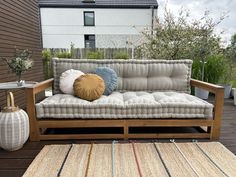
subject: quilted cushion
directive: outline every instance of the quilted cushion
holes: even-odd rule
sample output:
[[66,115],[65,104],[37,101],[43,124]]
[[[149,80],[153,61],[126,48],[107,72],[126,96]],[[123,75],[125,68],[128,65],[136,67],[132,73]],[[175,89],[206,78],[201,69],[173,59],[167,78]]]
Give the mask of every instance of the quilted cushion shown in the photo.
[[95,74],[96,74],[103,78],[105,84],[105,88],[104,95],[108,95],[110,94],[116,89],[117,85],[117,76],[116,72],[112,69],[107,67],[99,67],[95,69]]
[[40,103],[36,104],[37,116],[39,118],[80,118],[84,119],[87,118],[92,119],[90,118],[98,119],[105,118],[109,119],[113,118],[117,119],[122,118],[212,118],[212,113],[213,105],[194,96],[185,93],[169,92],[155,92],[151,93],[145,92],[126,92],[122,93],[118,92],[114,92],[108,96],[103,95],[98,99],[91,102],[81,99],[75,97],[71,95],[63,94],[57,94],[53,96],[47,98]]
[[105,85],[103,79],[99,76],[95,74],[84,74],[75,80],[73,87],[74,87],[74,95],[80,98],[85,100],[92,101],[97,99],[103,94],[105,89]]
[[146,91],[150,92],[157,91],[174,91],[179,92],[190,93],[190,82],[191,72],[192,60],[132,60],[134,59],[126,60],[114,60],[108,59],[104,60],[98,59],[100,60],[72,59],[57,59],[53,59],[54,83],[54,94],[61,93],[58,87],[58,76],[63,72],[68,69],[78,69],[86,73],[90,73],[94,71],[98,67],[108,67],[114,70],[117,74],[118,80],[118,84],[116,90],[121,92],[128,91]]
[[66,71],[61,74],[60,79],[60,90],[64,93],[73,95],[74,93],[73,88],[73,84],[75,80],[76,79],[82,75],[84,74],[84,73],[78,70],[70,69]]

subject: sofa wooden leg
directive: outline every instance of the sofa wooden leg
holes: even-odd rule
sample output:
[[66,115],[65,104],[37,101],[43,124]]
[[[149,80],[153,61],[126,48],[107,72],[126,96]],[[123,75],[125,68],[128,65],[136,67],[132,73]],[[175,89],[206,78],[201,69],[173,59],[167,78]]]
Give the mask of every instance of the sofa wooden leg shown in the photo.
[[218,140],[220,137],[220,129],[219,128],[215,128],[215,130],[213,127],[211,134],[211,140]]
[[219,122],[214,122],[214,124],[212,128],[211,129],[211,134],[210,139],[213,140],[218,140],[220,136],[220,131],[221,127]]
[[127,123],[125,121],[124,128],[124,139],[127,140],[128,140],[128,136],[129,130]]
[[34,132],[33,131],[30,135],[30,141],[40,141],[40,138],[38,134]]
[[215,98],[214,111],[213,117],[214,121],[213,122],[213,126],[211,130],[211,140],[218,140],[220,136],[221,122],[221,118],[223,113],[224,101],[224,89],[222,89],[217,91],[217,94],[215,94]]
[[30,141],[40,141],[40,131],[36,121],[30,121]]
[[30,88],[26,88],[26,101],[27,113],[29,118],[30,132],[30,141],[40,141],[40,133],[37,120],[36,117],[35,103],[35,98],[34,89]]

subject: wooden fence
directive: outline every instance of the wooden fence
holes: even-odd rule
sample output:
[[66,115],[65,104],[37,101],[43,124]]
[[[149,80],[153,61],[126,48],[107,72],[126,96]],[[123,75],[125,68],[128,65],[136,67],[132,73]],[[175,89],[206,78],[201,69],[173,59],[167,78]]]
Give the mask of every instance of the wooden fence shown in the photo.
[[126,54],[128,59],[140,58],[138,55],[137,49],[135,48],[95,48],[97,49],[79,48],[69,49],[61,48],[52,48],[54,49],[49,49],[54,57],[61,53],[69,53],[71,54],[71,58],[75,58],[82,59],[88,58],[88,54],[92,52],[99,52],[101,57],[101,58],[98,59],[114,59],[118,56],[124,54]]
[[[98,48],[94,49],[80,48],[67,49],[63,48],[53,48],[51,49],[43,49],[49,51],[51,57],[66,58],[87,59],[85,58],[104,59],[132,59],[136,58],[137,59],[141,59],[140,54],[136,48]],[[44,78],[46,79],[51,78],[53,74],[52,71],[52,67],[51,58],[43,58],[44,72]]]

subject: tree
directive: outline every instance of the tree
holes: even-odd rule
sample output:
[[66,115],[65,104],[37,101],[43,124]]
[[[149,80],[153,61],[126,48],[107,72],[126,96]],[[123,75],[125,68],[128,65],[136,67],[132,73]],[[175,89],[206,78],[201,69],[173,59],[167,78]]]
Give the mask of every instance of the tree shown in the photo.
[[225,51],[227,59],[230,60],[228,61],[234,65],[236,64],[236,32],[233,36],[232,34],[231,40],[231,44],[227,47]]
[[233,78],[235,83],[235,77],[232,77],[236,75],[236,32],[231,38],[231,42],[228,47],[224,50],[224,54],[227,62],[228,64],[227,70],[225,71],[226,75],[225,73],[226,76],[224,80],[229,81],[231,81]]
[[164,18],[161,22],[160,18],[156,18],[156,23],[154,29],[153,34],[148,30],[146,30],[142,33],[144,38],[144,42],[138,47],[139,53],[142,54],[141,58],[152,58],[157,59],[161,58],[168,59],[172,59],[191,58],[189,59],[201,58],[204,64],[206,58],[210,55],[214,54],[218,54],[221,52],[220,45],[220,38],[216,35],[213,32],[216,26],[225,18],[224,14],[220,19],[220,20],[215,22],[212,18],[209,17],[209,11],[206,11],[203,17],[198,20],[193,20],[190,16],[188,12],[181,9],[178,15],[175,16],[169,11],[165,7]]

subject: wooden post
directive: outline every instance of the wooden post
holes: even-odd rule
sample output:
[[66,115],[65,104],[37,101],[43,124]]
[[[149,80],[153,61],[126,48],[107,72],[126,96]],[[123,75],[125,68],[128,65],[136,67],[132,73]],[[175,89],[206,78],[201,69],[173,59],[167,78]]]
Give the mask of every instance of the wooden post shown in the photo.
[[213,127],[211,129],[211,140],[215,140],[219,139],[220,135],[221,123],[221,119],[223,111],[224,103],[224,89],[222,88],[223,89],[218,89],[215,95],[214,111],[213,116],[214,116]]
[[128,140],[129,127],[127,122],[128,121],[124,120],[124,139],[127,140]]
[[211,140],[215,140],[219,139],[220,135],[221,122],[222,112],[223,114],[224,98],[224,88],[221,86],[197,80],[193,79],[191,79],[190,82],[191,86],[198,87],[209,91],[215,94],[215,98],[213,116],[213,126],[210,128],[209,126],[207,132],[211,131],[210,132],[210,136]]
[[29,117],[30,129],[30,140],[33,141],[40,141],[40,134],[38,124],[36,118],[35,102],[35,98],[34,89],[32,88],[26,88],[26,102],[27,112]]

